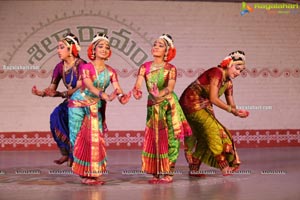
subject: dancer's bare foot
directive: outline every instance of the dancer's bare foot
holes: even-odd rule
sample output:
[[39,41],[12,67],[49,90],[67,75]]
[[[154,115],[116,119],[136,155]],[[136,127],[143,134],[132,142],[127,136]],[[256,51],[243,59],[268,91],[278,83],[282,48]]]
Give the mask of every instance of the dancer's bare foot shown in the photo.
[[152,176],[154,177],[150,180],[148,180],[148,183],[151,184],[157,184],[159,181],[159,176]]
[[190,171],[189,174],[189,176],[203,178],[201,177],[206,177],[206,175],[198,172],[199,171]]
[[68,156],[63,156],[59,159],[58,160],[54,160],[54,163],[58,164],[59,165],[60,165],[68,161]]
[[165,176],[161,179],[160,179],[158,183],[163,184],[172,183],[173,181],[173,180],[172,176],[168,175]]
[[104,183],[104,181],[100,181],[99,179],[95,178],[83,178],[81,182],[82,184],[91,185],[103,185]]
[[72,157],[71,159],[70,157],[68,160],[67,166],[68,164],[68,167],[72,167],[73,161]]
[[238,171],[239,169],[239,165],[238,165],[232,168],[233,173],[234,172]]
[[223,176],[228,176],[232,175],[233,171],[233,168],[231,167],[225,167],[225,168],[221,170]]

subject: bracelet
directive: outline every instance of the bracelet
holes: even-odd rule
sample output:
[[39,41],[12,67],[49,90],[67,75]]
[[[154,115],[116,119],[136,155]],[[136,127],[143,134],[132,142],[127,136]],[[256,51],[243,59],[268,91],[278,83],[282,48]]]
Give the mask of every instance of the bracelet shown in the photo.
[[102,98],[102,95],[103,91],[101,89],[99,92],[99,96],[98,94],[99,98]]
[[227,110],[230,114],[232,112],[232,108],[230,104],[229,107],[228,106]]
[[62,98],[66,98],[68,96],[68,92],[66,91],[62,93]]
[[[231,112],[233,115],[238,116],[238,110],[235,108],[233,108]],[[233,109],[234,109],[234,110],[233,111]]]

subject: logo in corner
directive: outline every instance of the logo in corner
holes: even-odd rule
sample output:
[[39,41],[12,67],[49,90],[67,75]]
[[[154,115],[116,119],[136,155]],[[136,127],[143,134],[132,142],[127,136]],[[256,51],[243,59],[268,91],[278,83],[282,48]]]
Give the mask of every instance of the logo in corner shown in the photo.
[[241,13],[240,11],[241,16],[245,15],[247,13],[253,12],[253,8],[248,5],[247,4],[246,2],[242,2]]

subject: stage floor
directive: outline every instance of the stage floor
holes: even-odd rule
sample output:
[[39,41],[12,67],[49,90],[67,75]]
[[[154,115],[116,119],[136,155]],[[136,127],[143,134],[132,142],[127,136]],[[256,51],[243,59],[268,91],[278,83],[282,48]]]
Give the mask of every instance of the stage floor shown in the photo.
[[169,200],[184,199],[191,200],[195,199],[224,200],[258,200],[262,199],[283,200],[292,200],[299,199],[300,193],[300,188],[299,184],[300,176],[300,147],[284,147],[280,148],[243,148],[239,149],[239,153],[242,164],[240,170],[235,174],[225,177],[220,174],[219,170],[202,165],[201,170],[207,174],[205,178],[188,177],[188,168],[181,149],[177,165],[173,183],[168,184],[150,185],[147,181],[151,176],[140,173],[141,161],[140,162],[141,150],[108,150],[108,172],[103,177],[105,185],[91,186],[81,185],[79,177],[71,173],[71,169],[65,165],[58,166],[52,162],[59,157],[59,151],[41,151],[37,152],[31,151],[0,151],[0,200],[54,200],[65,199],[72,200],[127,199],[156,200],[160,199]]

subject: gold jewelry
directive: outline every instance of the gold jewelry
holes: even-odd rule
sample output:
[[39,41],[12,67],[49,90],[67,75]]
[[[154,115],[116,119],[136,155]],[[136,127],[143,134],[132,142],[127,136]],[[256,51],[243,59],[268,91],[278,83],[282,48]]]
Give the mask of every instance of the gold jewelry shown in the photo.
[[[95,63],[93,62],[92,62],[96,75],[96,80],[97,78],[98,80],[99,72],[100,72],[104,71],[106,67],[105,65],[103,66],[97,66],[99,67],[103,67],[103,68],[102,70],[98,72],[97,68],[95,67],[97,67]],[[104,92],[106,83],[106,77],[107,79],[106,75],[104,78],[104,82],[101,88],[101,82],[99,82],[97,79],[97,82],[98,82],[96,87],[102,89],[100,90]]]
[[160,63],[156,63],[152,62],[151,66],[152,70],[150,71],[153,71],[161,68],[165,66],[165,62]]
[[63,93],[62,91],[62,98],[67,98],[68,96],[68,91],[64,91]]
[[227,109],[227,110],[230,114],[232,112],[232,108],[230,104]]
[[121,93],[119,94],[118,95],[119,100],[120,99],[125,95]]
[[94,62],[92,62],[93,65],[97,73],[98,73],[104,70],[106,66],[104,65],[106,64],[102,65],[98,65]]
[[74,63],[78,60],[76,59],[75,59],[71,62],[72,63],[67,66],[65,60],[64,62],[63,69],[64,67],[64,72],[66,72],[71,69],[74,65]]
[[[62,74],[63,77],[62,77],[64,84],[65,85],[67,89],[72,89],[72,84],[74,76],[74,70],[72,69],[75,65],[76,67],[77,59],[75,59],[72,63],[71,67],[70,66],[67,70],[67,68],[64,61],[63,69],[64,67]],[[71,74],[70,81],[67,85],[66,78],[66,74],[69,69],[70,70],[71,69]]]
[[222,69],[222,81],[221,85],[223,86],[225,83],[227,79],[226,77],[226,73],[225,69]]

